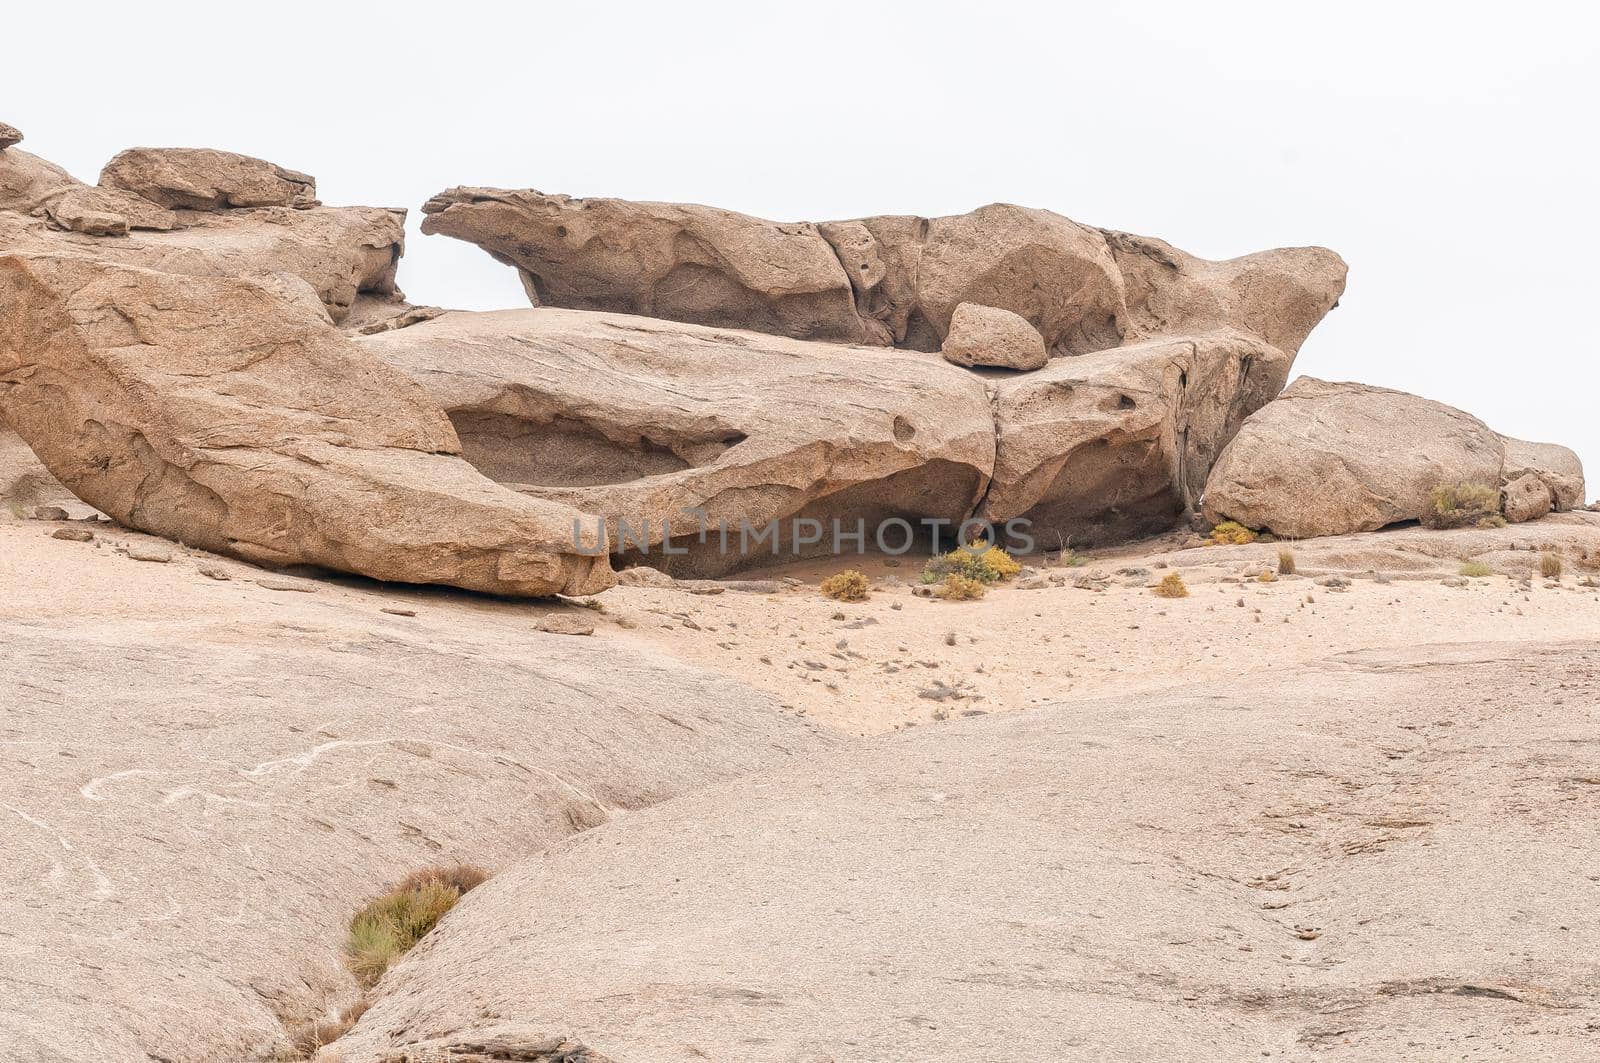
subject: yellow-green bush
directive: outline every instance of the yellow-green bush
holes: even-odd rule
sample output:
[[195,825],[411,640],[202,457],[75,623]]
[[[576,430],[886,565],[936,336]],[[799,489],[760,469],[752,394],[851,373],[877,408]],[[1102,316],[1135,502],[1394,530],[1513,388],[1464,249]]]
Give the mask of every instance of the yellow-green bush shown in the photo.
[[956,572],[952,572],[946,575],[941,585],[935,592],[941,598],[951,601],[975,600],[984,597],[987,591],[987,584],[980,580],[968,577]]
[[1227,520],[1216,525],[1212,530],[1210,537],[1213,543],[1219,545],[1244,545],[1257,541],[1257,533],[1235,521]]
[[1503,527],[1506,522],[1499,512],[1501,495],[1500,490],[1485,483],[1462,483],[1437,485],[1430,494],[1430,503],[1421,518],[1421,523],[1430,529],[1448,529],[1468,527]]
[[928,584],[941,582],[952,574],[987,584],[1011,579],[1021,571],[1021,564],[1005,550],[997,545],[975,542],[965,547],[959,547],[928,562],[922,573],[921,582]]
[[844,570],[822,581],[820,588],[821,592],[825,597],[835,600],[849,602],[865,601],[869,595],[869,582],[864,574],[856,570]]
[[1168,572],[1154,588],[1154,594],[1166,598],[1180,598],[1189,596],[1189,592],[1181,575],[1177,572]]
[[1542,576],[1552,579],[1559,579],[1563,571],[1563,564],[1559,555],[1551,552],[1546,552],[1541,556],[1539,569]]
[[1459,570],[1461,576],[1475,578],[1487,577],[1493,575],[1493,570],[1488,564],[1473,561],[1462,564]]
[[1278,575],[1295,575],[1297,565],[1295,555],[1291,549],[1280,549],[1278,556]]

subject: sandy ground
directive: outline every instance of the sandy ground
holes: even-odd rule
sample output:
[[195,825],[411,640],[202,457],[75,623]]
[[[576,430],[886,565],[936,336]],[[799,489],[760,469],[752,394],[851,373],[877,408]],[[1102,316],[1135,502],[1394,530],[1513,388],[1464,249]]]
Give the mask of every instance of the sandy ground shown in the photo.
[[[1370,544],[1430,537],[1435,546],[1467,535],[1412,530],[1327,540],[1295,546],[1299,568],[1312,573],[1260,582],[1259,574],[1276,568],[1279,545],[1173,550],[1170,540],[1089,555],[1080,566],[1054,566],[1034,557],[1046,586],[1031,591],[1000,583],[980,601],[954,603],[914,595],[921,559],[875,557],[784,566],[750,576],[800,580],[800,585],[775,595],[728,592],[712,596],[625,585],[605,594],[599,634],[662,652],[770,692],[787,708],[853,735],[871,735],[950,718],[1115,693],[1147,691],[1319,658],[1352,649],[1398,647],[1422,641],[1534,641],[1600,637],[1600,602],[1599,571],[1580,567],[1581,550],[1569,550],[1564,579],[1523,579],[1549,529],[1530,525],[1493,532],[1492,552],[1469,540],[1461,555],[1494,554],[1507,572],[1457,585],[1460,560],[1412,554],[1410,566]],[[875,590],[865,603],[828,601],[816,589],[823,578],[848,566],[871,577]],[[1183,600],[1157,598],[1148,586],[1173,568],[1181,572],[1192,594]],[[1564,531],[1600,550],[1600,514],[1579,514]],[[1348,589],[1329,589],[1316,580],[1336,571],[1350,578]],[[1084,579],[1101,589],[1079,589]]]

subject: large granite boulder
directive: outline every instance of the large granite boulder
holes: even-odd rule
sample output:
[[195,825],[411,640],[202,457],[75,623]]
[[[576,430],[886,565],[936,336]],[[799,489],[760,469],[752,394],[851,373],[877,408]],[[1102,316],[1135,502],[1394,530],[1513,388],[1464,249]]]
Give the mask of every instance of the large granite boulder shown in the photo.
[[[420,382],[451,417],[468,459],[487,475],[520,491],[605,516],[614,548],[683,574],[712,575],[785,556],[832,552],[834,520],[848,533],[864,525],[869,550],[880,522],[899,517],[924,534],[923,520],[961,522],[981,499],[994,462],[994,430],[983,381],[929,354],[870,350],[618,315],[541,309],[457,314],[362,338],[359,345]],[[795,535],[796,520],[818,522],[821,539],[807,544],[808,526]],[[885,541],[898,548],[906,536],[897,526]]]
[[994,473],[983,507],[984,516],[997,523],[1016,518],[1028,519],[1041,546],[1090,545],[1165,530],[1196,506],[1213,462],[1246,417],[1280,392],[1288,374],[1289,356],[1262,341],[1241,333],[1215,332],[1192,338],[1150,340],[1079,357],[1054,359],[1043,370],[993,382],[997,443]]
[[128,526],[268,565],[312,564],[393,581],[449,584],[480,591],[531,596],[599,591],[612,583],[602,539],[591,539],[600,556],[577,553],[573,527],[586,516],[571,508],[511,492],[486,479],[464,460],[450,422],[419,386],[356,347],[315,310],[265,284],[234,278],[183,276],[64,255],[0,255],[0,412],[55,476],[87,503]]
[[257,158],[224,151],[196,148],[131,148],[118,154],[104,166],[98,183],[105,188],[123,189],[167,208],[202,211],[269,206],[308,207],[316,205],[315,178]]
[[1387,388],[1301,377],[1280,397],[1251,416],[1216,462],[1205,485],[1204,512],[1211,521],[1230,519],[1250,527],[1296,538],[1376,530],[1392,523],[1419,520],[1431,505],[1430,493],[1439,485],[1469,483],[1499,486],[1507,452],[1501,438],[1477,418],[1443,404]]
[[953,218],[887,216],[840,222],[781,224],[706,207],[547,195],[534,191],[456,187],[426,202],[423,230],[471,241],[519,270],[535,305],[623,311],[710,325],[740,327],[803,338],[938,350],[960,303],[977,303],[1015,312],[1034,326],[1053,355],[1088,353],[1148,338],[1229,329],[1253,334],[1293,356],[1310,328],[1333,306],[1344,288],[1345,265],[1335,253],[1319,248],[1280,249],[1219,263],[1197,259],[1156,240],[1087,227],[1047,211],[997,203]]
[[1501,435],[1505,451],[1505,461],[1501,481],[1507,484],[1524,475],[1533,475],[1549,493],[1550,510],[1560,512],[1582,507],[1585,499],[1585,484],[1581,462],[1575,452],[1558,444],[1531,442]]

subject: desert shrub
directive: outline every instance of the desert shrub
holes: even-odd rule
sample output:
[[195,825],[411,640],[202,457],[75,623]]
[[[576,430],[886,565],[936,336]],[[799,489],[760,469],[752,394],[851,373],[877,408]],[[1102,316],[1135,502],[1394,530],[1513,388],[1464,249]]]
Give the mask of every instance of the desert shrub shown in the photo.
[[1232,520],[1228,520],[1217,524],[1212,530],[1210,537],[1213,543],[1219,545],[1244,545],[1257,541],[1257,533]]
[[985,546],[980,542],[975,542],[966,547],[960,547],[929,561],[921,574],[921,582],[925,584],[941,583],[953,574],[985,584],[1008,580],[1019,573],[1022,566],[1004,549],[996,545]]
[[1560,556],[1552,552],[1547,552],[1541,555],[1539,570],[1542,576],[1552,579],[1559,579],[1563,571],[1563,564]]
[[820,588],[821,592],[825,597],[835,600],[849,602],[858,602],[867,600],[869,593],[869,585],[867,577],[857,570],[844,570],[822,581]]
[[1493,575],[1493,569],[1485,563],[1472,561],[1461,564],[1459,571],[1460,575],[1473,578],[1481,578]]
[[943,599],[953,601],[975,600],[984,597],[987,591],[987,585],[984,581],[966,576],[956,572],[950,572],[944,579],[936,594]]
[[1272,569],[1263,569],[1256,578],[1258,582],[1268,583],[1277,581],[1277,575]]
[[1293,575],[1296,571],[1296,559],[1292,550],[1285,548],[1278,552],[1277,570],[1279,575]]
[[459,900],[462,895],[483,882],[487,876],[479,869],[466,865],[426,869],[410,874],[393,889],[368,903],[351,920],[345,947],[347,963],[360,982],[368,988],[376,983],[391,964],[424,937]]
[[1180,573],[1176,572],[1168,572],[1154,589],[1156,595],[1166,598],[1180,598],[1189,596],[1189,592]]
[[1502,527],[1506,524],[1500,513],[1500,490],[1482,483],[1463,483],[1437,485],[1430,494],[1430,503],[1420,519],[1425,526],[1434,529],[1448,529],[1468,527]]

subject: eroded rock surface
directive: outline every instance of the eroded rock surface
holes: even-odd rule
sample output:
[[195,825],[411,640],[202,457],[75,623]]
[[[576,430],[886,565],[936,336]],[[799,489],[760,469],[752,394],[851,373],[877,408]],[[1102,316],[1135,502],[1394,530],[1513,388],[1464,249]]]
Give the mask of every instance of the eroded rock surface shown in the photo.
[[52,473],[81,499],[125,525],[270,565],[312,564],[393,581],[449,584],[474,590],[523,595],[594,592],[613,582],[605,558],[576,554],[572,528],[584,513],[497,487],[465,461],[450,422],[419,386],[358,349],[314,311],[261,284],[234,278],[189,277],[64,256],[5,255],[0,267],[0,410]]
[[997,444],[994,477],[983,504],[984,515],[997,523],[1020,517],[1028,519],[1041,548],[1090,545],[1165,529],[1196,505],[1214,459],[1248,415],[1279,393],[1288,374],[1289,356],[1249,335],[1220,332],[1193,338],[1152,340],[1078,357],[1052,360],[1043,370],[993,382]]
[[1295,538],[1375,530],[1390,524],[1420,519],[1431,508],[1431,492],[1441,485],[1477,484],[1504,489],[1504,517],[1515,522],[1573,508],[1583,498],[1583,473],[1577,455],[1563,446],[1525,442],[1496,434],[1477,418],[1452,407],[1403,392],[1352,383],[1300,377],[1283,395],[1250,417],[1214,466],[1205,487],[1205,515],[1213,521],[1227,519]]
[[611,1059],[662,1062],[869,1059],[878,1061],[1244,1059],[1305,1055],[1326,1044],[1362,1059],[1457,1058],[1486,1043],[1514,1058],[1573,1058],[1592,1038],[1595,922],[1581,917],[1592,895],[1591,703],[1569,691],[1600,685],[1600,651],[1591,643],[1438,645],[1357,653],[1168,692],[1126,695],[921,728],[678,799],[605,826],[516,866],[467,897],[431,941],[390,972],[379,1000],[338,1048],[345,1063],[427,1058],[428,1047],[514,1034],[565,1034]]
[[[0,964],[0,1058],[35,1063],[213,1063],[292,1058],[287,1043],[296,1029],[351,1004],[360,993],[340,954],[347,921],[363,904],[413,870],[465,861],[490,871],[618,815],[834,744],[763,693],[611,642],[546,635],[533,629],[529,605],[427,591],[322,583],[316,595],[278,593],[253,581],[248,565],[176,550],[169,564],[138,564],[111,549],[133,534],[101,529],[102,548],[50,539],[43,525],[0,520],[0,701],[5,714],[6,770],[0,772]],[[379,610],[404,602],[415,615],[398,617]]]
[[[542,309],[456,314],[360,339],[360,345],[420,382],[451,417],[468,459],[501,484],[606,517],[615,549],[645,552],[677,574],[715,575],[747,564],[831,550],[835,517],[849,530],[865,525],[869,550],[879,522],[897,516],[916,526],[924,517],[958,522],[977,506],[994,463],[994,430],[983,382],[929,354],[867,350],[618,315]],[[794,518],[817,520],[825,530],[819,543],[794,542]],[[694,510],[704,512],[709,541],[702,540]],[[776,538],[753,539],[771,528]]]
[[119,153],[104,166],[98,182],[104,187],[125,190],[167,208],[203,211],[270,206],[307,207],[316,205],[315,178],[257,158],[213,149],[191,148],[132,148]]
[[1052,355],[1084,354],[1156,336],[1230,329],[1254,334],[1291,355],[1343,291],[1345,266],[1335,253],[1319,248],[1278,249],[1220,263],[1197,259],[1156,240],[1092,228],[1047,211],[999,203],[951,218],[888,216],[838,222],[781,224],[707,207],[556,196],[529,190],[455,188],[428,200],[423,230],[471,241],[520,271],[535,305],[621,311],[709,325],[740,327],[804,338],[939,350],[958,305],[968,301],[1015,312],[1036,328]]

